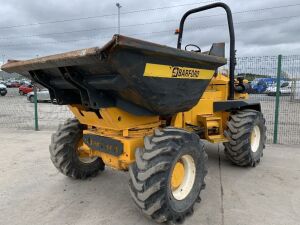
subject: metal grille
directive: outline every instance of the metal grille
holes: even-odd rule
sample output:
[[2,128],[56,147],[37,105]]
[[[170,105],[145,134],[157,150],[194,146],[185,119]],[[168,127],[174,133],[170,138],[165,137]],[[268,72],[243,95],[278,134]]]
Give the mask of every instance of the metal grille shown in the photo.
[[[6,96],[0,96],[0,128],[6,128],[29,129],[34,130],[34,123],[35,119],[34,114],[34,104],[29,102],[25,96],[20,96],[17,88],[7,88],[8,92]],[[73,116],[66,106],[61,106],[53,105],[44,101],[43,103],[38,103],[38,116],[39,128],[42,130],[49,130],[56,129],[58,125],[67,119]]]
[[[259,57],[247,57],[237,58],[236,75],[240,75],[251,81],[251,85],[250,98],[258,100],[261,102],[263,114],[266,120],[267,130],[267,143],[273,143],[274,139],[275,113],[276,101],[276,94],[279,93],[278,118],[278,143],[283,144],[300,144],[300,56],[282,56],[280,73],[278,73],[278,56],[261,56]],[[280,88],[277,89],[277,74],[281,76],[279,78],[280,82]]]

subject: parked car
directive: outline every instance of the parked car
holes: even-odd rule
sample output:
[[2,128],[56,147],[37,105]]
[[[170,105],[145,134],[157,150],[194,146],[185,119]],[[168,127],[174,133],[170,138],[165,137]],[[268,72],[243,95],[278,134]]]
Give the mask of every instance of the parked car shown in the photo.
[[12,82],[11,85],[12,88],[17,88],[21,86],[20,82],[16,81],[14,82]]
[[1,96],[5,96],[7,93],[7,89],[5,85],[4,84],[0,84],[0,94]]
[[21,86],[20,82],[16,81],[8,81],[6,84],[7,88],[17,88]]
[[[283,82],[280,87],[280,89],[279,94],[282,95],[291,95],[292,91],[291,86],[291,82]],[[268,88],[267,87],[266,94],[269,96],[274,96],[276,95],[277,87],[275,83],[274,85],[273,85]]]
[[10,88],[11,86],[11,82],[10,81],[6,81],[5,84],[7,88]]
[[28,80],[24,79],[22,79],[19,83],[22,85],[26,84],[29,85],[32,83]]
[[265,93],[265,92],[269,86],[271,86],[276,82],[276,78],[255,78],[251,83],[251,93],[260,94]]
[[[42,89],[38,91],[37,92],[37,101],[40,102],[49,102],[51,101],[49,93],[50,92],[46,89]],[[27,95],[27,100],[31,102],[32,103],[34,103],[34,92],[29,92]]]
[[19,94],[21,95],[25,95],[33,91],[33,86],[30,84],[24,84],[20,86],[19,89]]

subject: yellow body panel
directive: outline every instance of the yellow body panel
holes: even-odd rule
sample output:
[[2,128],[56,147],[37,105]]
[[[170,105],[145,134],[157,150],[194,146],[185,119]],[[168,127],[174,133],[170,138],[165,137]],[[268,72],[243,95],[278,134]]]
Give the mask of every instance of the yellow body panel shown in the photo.
[[[214,112],[213,107],[213,103],[217,101],[225,101],[228,97],[229,87],[228,83],[229,79],[226,75],[219,74],[213,78],[197,104],[190,110],[186,112],[180,113],[173,117],[171,125],[178,128],[187,128],[190,126],[199,126],[204,128],[204,138],[209,141],[213,143],[225,142],[228,141],[223,134],[226,127],[226,122],[228,121],[229,113],[227,112]],[[248,93],[243,94],[235,93],[235,99],[248,99]]]
[[86,144],[81,150],[84,151],[91,156],[97,156],[101,157],[105,164],[113,168],[121,170],[128,170],[128,165],[135,161],[135,151],[137,147],[143,147],[144,137],[152,134],[154,129],[160,126],[161,122],[158,116],[136,116],[117,108],[110,108],[100,109],[99,113],[88,111],[77,105],[70,105],[69,107],[72,112],[81,123],[87,125],[88,129],[84,130],[82,134],[92,134],[111,138],[122,142],[123,146],[123,153],[117,157],[110,154],[90,149]]
[[[143,147],[144,143],[144,137],[153,134],[155,128],[158,128],[167,123],[163,117],[155,116],[136,116],[120,109],[114,107],[101,109],[97,112],[87,110],[79,105],[69,105],[70,109],[81,124],[87,125],[87,129],[84,130],[83,134],[92,134],[107,137],[120,141],[123,145],[123,151],[121,155],[117,156],[103,152],[90,149],[87,145],[83,144],[80,149],[82,155],[96,156],[101,157],[105,164],[113,168],[120,170],[127,170],[129,165],[135,161],[135,150],[139,147]],[[219,74],[211,78],[215,71],[207,70],[200,70],[192,68],[176,67],[182,70],[189,76],[189,74],[199,74],[198,78],[188,78],[193,79],[211,79],[211,81],[198,103],[189,111],[178,113],[172,116],[171,121],[169,125],[174,127],[192,130],[196,127],[203,129],[203,138],[213,143],[225,142],[228,141],[223,135],[226,128],[229,115],[229,112],[214,112],[213,107],[214,102],[219,101],[226,101],[228,97],[229,77]],[[145,71],[144,76],[149,76],[171,78],[174,74],[174,67],[164,65],[152,64],[147,64]],[[172,184],[175,188],[181,181],[181,177],[177,175],[183,173],[179,164],[176,168],[177,174],[172,180]],[[247,99],[249,94],[243,94],[235,93],[235,99]]]
[[99,114],[101,117],[98,116],[96,112],[88,111],[84,109],[77,105],[70,105],[69,107],[72,112],[75,116],[80,122],[80,123],[88,125],[105,129],[114,130],[122,130],[126,129],[127,130],[142,126],[146,127],[153,124],[160,124],[159,117],[157,116],[136,116],[118,108],[114,107],[109,108],[99,109]]
[[[98,156],[102,159],[105,164],[115,169],[127,170],[128,169],[128,165],[134,162],[135,160],[135,152],[136,148],[145,146],[144,145],[144,136],[142,135],[134,137],[124,137],[120,135],[113,135],[110,133],[100,133],[97,131],[84,130],[83,134],[92,134],[99,135],[107,137],[111,137],[113,139],[121,141],[123,144],[124,151],[119,157],[104,152],[88,149],[90,156]],[[148,135],[152,134],[152,130],[146,133]]]

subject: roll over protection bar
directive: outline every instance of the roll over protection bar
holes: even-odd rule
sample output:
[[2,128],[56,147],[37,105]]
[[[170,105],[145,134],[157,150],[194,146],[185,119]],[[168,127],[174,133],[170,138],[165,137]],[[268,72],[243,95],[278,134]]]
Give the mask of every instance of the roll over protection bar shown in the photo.
[[221,2],[217,2],[217,3],[210,4],[208,5],[195,8],[188,11],[184,14],[180,22],[180,24],[178,36],[177,49],[181,49],[183,30],[185,21],[188,16],[192,14],[211,9],[220,7],[224,9],[226,11],[228,24],[230,39],[230,48],[229,69],[229,79],[230,77],[229,86],[229,95],[228,99],[233,101],[234,97],[234,74],[236,61],[235,56],[235,36],[233,23],[232,14],[231,10],[227,4]]

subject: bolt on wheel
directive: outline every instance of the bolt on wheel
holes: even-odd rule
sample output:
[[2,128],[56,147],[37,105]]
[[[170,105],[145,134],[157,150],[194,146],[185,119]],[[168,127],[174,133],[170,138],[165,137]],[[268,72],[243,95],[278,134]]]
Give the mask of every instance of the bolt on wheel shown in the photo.
[[56,133],[52,135],[51,143],[49,147],[50,152],[51,160],[56,168],[62,173],[67,176],[77,179],[83,179],[94,176],[100,171],[104,170],[105,166],[101,158],[97,157],[90,157],[90,155],[86,148],[87,147],[83,142],[82,136],[83,132],[83,127],[78,120],[74,119],[68,119],[64,124],[60,125]]
[[225,150],[225,154],[230,161],[234,164],[240,166],[251,166],[255,167],[260,161],[263,155],[263,151],[265,147],[266,137],[266,131],[265,120],[262,113],[258,111],[250,109],[245,109],[230,114],[229,120],[227,124],[227,131],[223,134],[228,138],[228,142],[224,142]]
[[196,134],[180,129],[170,127],[159,130],[155,130],[154,135],[145,137],[144,144],[144,148],[138,148],[135,153],[136,159],[135,163],[131,164],[129,168],[130,178],[129,184],[131,196],[138,207],[148,216],[160,223],[171,221],[174,223],[179,223],[184,221],[185,217],[191,215],[193,212],[194,203],[199,202],[200,191],[204,189],[205,185],[204,178],[207,172],[206,165],[207,156],[205,152],[203,143]]

